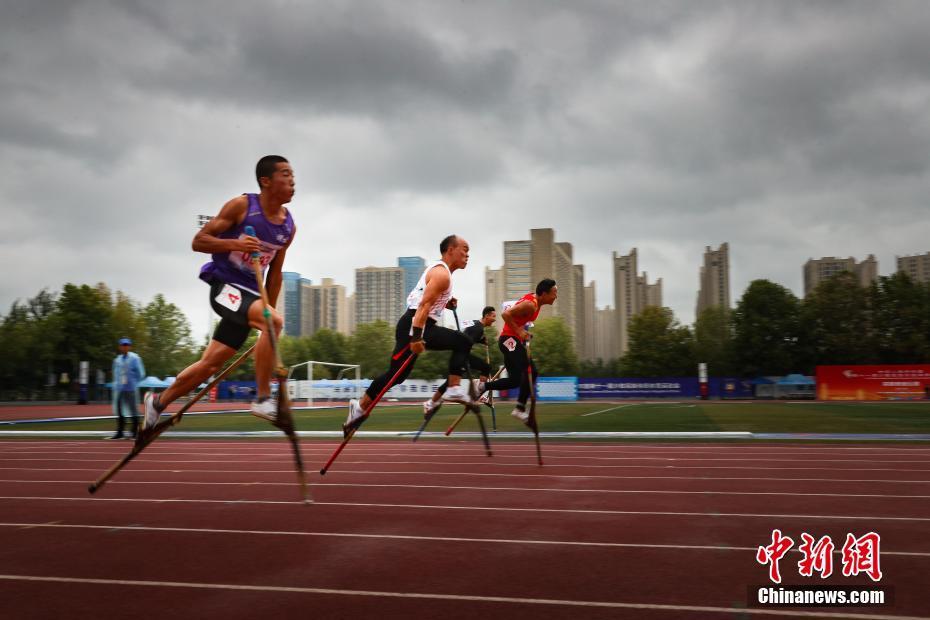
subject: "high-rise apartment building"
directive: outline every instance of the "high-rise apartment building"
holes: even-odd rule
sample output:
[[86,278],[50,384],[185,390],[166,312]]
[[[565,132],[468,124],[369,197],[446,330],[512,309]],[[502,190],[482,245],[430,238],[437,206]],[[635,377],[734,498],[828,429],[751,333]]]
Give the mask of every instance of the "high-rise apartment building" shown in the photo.
[[283,333],[292,336],[301,336],[301,301],[300,288],[303,283],[310,285],[310,280],[302,278],[300,274],[295,272],[282,272],[282,285],[274,307],[282,314],[284,322]]
[[302,287],[302,335],[306,336],[311,335],[320,329],[328,329],[345,334],[350,334],[348,302],[345,286],[335,284],[332,278],[323,278],[322,283],[318,285],[308,285]]
[[[557,316],[562,317],[572,335],[575,348],[580,357],[585,354],[584,319],[584,266],[573,264],[571,243],[555,242],[553,229],[531,229],[529,240],[504,241],[504,264],[499,270],[485,269],[485,285],[486,303],[499,309],[502,302],[516,300],[529,292],[534,292],[537,283],[546,277],[557,281],[559,298],[554,305],[544,307],[538,318]],[[497,328],[503,327],[499,312]]]
[[503,273],[504,299],[496,302],[498,305],[502,301],[519,299],[523,295],[534,289],[535,284],[532,280],[532,247],[530,241],[504,241],[504,266],[500,269]]
[[498,331],[502,328],[501,309],[501,303],[509,299],[506,294],[504,279],[503,275],[504,269],[491,269],[485,266],[485,304],[493,306],[497,311],[497,319],[495,325]]
[[804,283],[804,293],[805,297],[815,290],[821,282],[839,273],[847,271],[854,274],[862,286],[868,286],[878,278],[878,265],[874,255],[870,254],[866,259],[859,263],[852,257],[845,258],[825,257],[818,259],[809,259],[803,267]]
[[728,310],[730,309],[729,256],[728,243],[723,242],[717,250],[713,250],[707,245],[704,255],[699,277],[700,286],[697,298],[695,317],[699,316],[704,309],[715,306],[720,306]]
[[897,271],[907,273],[914,281],[926,283],[930,282],[930,251],[924,254],[903,256],[896,257],[897,267]]
[[648,306],[662,306],[662,278],[650,285],[646,272],[638,273],[638,249],[633,247],[628,255],[621,255],[616,252],[612,253],[614,289],[614,333],[612,339],[615,349],[607,359],[617,357],[626,353],[629,347],[629,324],[632,318],[643,311]]
[[404,270],[399,267],[367,267],[356,269],[356,287],[355,291],[356,305],[355,320],[357,325],[365,324],[378,320],[383,320],[392,325],[398,320],[405,308],[405,303],[407,292],[404,287]]
[[594,280],[587,285],[583,287],[583,304],[582,304],[584,316],[583,321],[583,344],[580,354],[581,359],[591,360],[596,359],[595,353],[598,335],[597,326],[596,290]]
[[612,359],[616,358],[618,354],[619,346],[616,341],[616,336],[617,332],[616,328],[617,322],[615,310],[609,305],[602,309],[595,309],[594,313],[595,317],[594,332],[596,336],[591,354],[591,359],[595,360],[599,359],[605,362]]
[[354,292],[347,297],[347,329],[349,334],[354,334],[357,324],[356,319],[356,296]]
[[426,268],[426,262],[424,258],[420,257],[398,257],[397,261],[398,267],[404,270],[404,291],[406,295],[410,293],[416,285]]

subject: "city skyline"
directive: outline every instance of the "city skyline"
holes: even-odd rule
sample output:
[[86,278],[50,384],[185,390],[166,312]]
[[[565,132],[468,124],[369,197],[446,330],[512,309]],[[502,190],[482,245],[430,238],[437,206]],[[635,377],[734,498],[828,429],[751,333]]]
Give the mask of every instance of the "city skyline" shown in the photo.
[[663,279],[663,301],[685,325],[694,321],[697,265],[704,247],[729,242],[731,304],[757,278],[769,279],[803,297],[802,264],[812,256],[875,256],[883,275],[893,271],[897,257],[927,253],[926,196],[930,194],[930,126],[924,120],[930,100],[930,4],[915,2],[791,3],[751,0],[692,3],[437,3],[412,0],[399,12],[386,2],[303,3],[287,8],[234,3],[217,12],[199,5],[69,2],[67,11],[55,4],[14,0],[0,25],[5,100],[0,105],[0,185],[5,197],[0,213],[9,233],[0,240],[0,260],[14,266],[0,283],[0,312],[46,288],[57,293],[66,282],[108,285],[145,304],[159,292],[185,312],[199,338],[212,317],[198,269],[209,257],[189,249],[197,214],[215,215],[231,197],[256,190],[253,165],[263,154],[283,154],[296,170],[297,193],[291,206],[298,230],[283,267],[318,281],[325,276],[352,288],[356,267],[394,264],[399,255],[436,259],[441,238],[457,232],[471,243],[471,265],[453,278],[465,314],[480,313],[486,268],[503,265],[502,244],[536,228],[551,228],[573,245],[572,263],[584,266],[585,285],[593,281],[597,308],[612,304],[611,253],[636,247],[645,272]]
[[[573,334],[579,359],[612,359],[625,353],[627,345],[626,326],[631,318],[650,305],[663,305],[663,277],[650,284],[647,271],[639,271],[638,248],[632,248],[627,255],[612,251],[613,272],[615,283],[613,305],[597,306],[594,301],[597,282],[584,280],[584,265],[571,264],[573,245],[569,242],[556,242],[557,231],[550,229],[531,229],[528,240],[508,240],[503,243],[504,264],[498,269],[485,268],[484,304],[498,306],[500,302],[495,300],[516,299],[533,287],[527,283],[544,276],[541,270],[551,269],[552,259],[535,265],[530,257],[541,253],[549,255],[556,260],[559,253],[573,269],[581,284],[575,309],[570,309],[564,304],[558,307],[546,308],[545,316],[562,316]],[[729,242],[724,242],[715,250],[710,246],[705,246],[697,293],[699,304],[735,306],[739,296],[733,297],[729,289]],[[877,262],[872,254],[862,261],[829,257],[810,259],[802,265],[806,287],[814,287],[825,279],[841,271],[851,271],[865,287],[879,275]],[[392,296],[375,302],[366,312],[370,321],[378,314],[386,314],[381,319],[393,324],[396,318],[392,300],[405,299],[408,292],[407,282],[411,277],[409,270],[401,275],[395,267],[369,267],[356,270],[356,281],[360,272],[394,273],[395,278],[404,278],[403,292],[399,289],[393,291]],[[898,256],[896,271],[904,271],[919,281],[930,281],[930,251],[922,254]],[[311,288],[311,281],[297,273],[285,272],[285,281],[301,282],[305,288]],[[343,301],[347,299],[354,306],[355,294],[348,295],[346,287],[340,286]],[[618,296],[616,286],[619,277],[626,285]],[[401,265],[405,259],[423,260],[419,257],[397,257],[397,264]],[[322,282],[331,286],[336,285],[329,277]],[[346,331],[354,331],[355,323],[353,319]],[[294,319],[285,313],[285,324]],[[495,328],[500,329],[501,323],[499,315]],[[705,285],[709,287],[705,294],[701,290]],[[461,316],[470,316],[466,308]],[[510,271],[510,279],[502,275]],[[622,312],[617,312],[617,308],[627,308]]]

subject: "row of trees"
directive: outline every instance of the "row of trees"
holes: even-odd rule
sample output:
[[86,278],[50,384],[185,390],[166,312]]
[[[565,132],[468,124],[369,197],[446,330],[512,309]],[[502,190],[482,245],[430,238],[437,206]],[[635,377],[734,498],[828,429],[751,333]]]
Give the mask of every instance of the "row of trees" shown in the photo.
[[798,373],[811,374],[817,365],[850,364],[930,363],[930,284],[915,283],[905,272],[879,278],[868,287],[861,286],[853,274],[845,272],[823,281],[815,291],[802,300],[784,287],[767,280],[752,281],[732,312],[718,307],[705,310],[691,328],[680,325],[667,308],[648,308],[630,322],[630,350],[621,359],[580,367],[581,374],[587,376],[657,376],[694,375],[697,362],[706,362],[711,375],[749,377]]
[[[930,363],[930,284],[916,283],[903,273],[881,278],[864,288],[851,273],[841,273],[821,283],[812,294],[801,300],[784,287],[764,279],[751,282],[733,310],[713,307],[704,311],[691,327],[680,325],[669,308],[649,307],[630,321],[628,353],[614,360],[578,361],[567,325],[558,317],[536,322],[532,350],[541,374],[553,376],[687,376],[695,374],[698,362],[707,362],[711,375],[748,377],[799,372],[810,374],[817,364]],[[79,361],[90,361],[92,382],[98,368],[108,374],[119,336],[131,337],[150,374],[162,377],[175,374],[198,357],[203,348],[192,341],[189,323],[179,308],[159,295],[143,306],[120,292],[112,293],[106,286],[66,285],[58,295],[44,290],[24,303],[16,302],[0,323],[0,398],[34,398],[45,392],[61,392],[63,372],[76,382]],[[323,329],[308,337],[282,337],[281,354],[286,366],[313,359],[360,365],[363,377],[373,377],[384,371],[393,346],[393,325],[377,322],[359,326],[351,336]],[[448,352],[429,352],[420,357],[411,377],[432,379],[447,373]],[[492,366],[503,363],[496,345],[497,331],[486,329]],[[231,378],[252,378],[255,370],[250,360]],[[333,377],[333,372],[320,367],[315,378]],[[483,358],[485,348],[479,344],[472,353]]]
[[139,304],[121,292],[112,293],[103,283],[95,286],[66,284],[58,295],[45,290],[23,303],[16,301],[0,323],[0,398],[6,399],[58,397],[73,390],[78,378],[79,361],[90,362],[90,382],[95,383],[97,370],[103,370],[108,380],[112,361],[117,353],[117,339],[128,336],[134,343],[134,350],[142,356],[148,373],[161,377],[172,374],[192,361],[199,353],[192,340],[188,321],[179,308],[159,294],[146,305]]

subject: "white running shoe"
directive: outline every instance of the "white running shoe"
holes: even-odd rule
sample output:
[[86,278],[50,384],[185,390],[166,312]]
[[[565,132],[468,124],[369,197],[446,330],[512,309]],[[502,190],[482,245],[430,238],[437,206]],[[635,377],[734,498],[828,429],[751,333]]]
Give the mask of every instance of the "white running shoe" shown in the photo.
[[349,412],[344,426],[348,427],[365,416],[364,410],[360,407],[358,399],[351,399],[349,402]]
[[442,400],[436,401],[429,399],[423,402],[423,406],[424,418],[428,418],[436,412],[442,405]]
[[448,386],[442,398],[445,401],[454,402],[469,405],[473,404],[467,388],[464,384],[462,384],[455,386]]
[[525,424],[529,422],[529,413],[522,407],[518,405],[513,410],[511,413],[512,416]]
[[251,403],[250,411],[252,415],[266,420],[273,423],[277,421],[277,402],[270,398],[266,398],[263,400],[257,400]]
[[148,391],[144,398],[144,414],[142,424],[142,430],[146,430],[155,426],[159,420],[160,414],[155,407],[154,400],[155,396],[154,392]]

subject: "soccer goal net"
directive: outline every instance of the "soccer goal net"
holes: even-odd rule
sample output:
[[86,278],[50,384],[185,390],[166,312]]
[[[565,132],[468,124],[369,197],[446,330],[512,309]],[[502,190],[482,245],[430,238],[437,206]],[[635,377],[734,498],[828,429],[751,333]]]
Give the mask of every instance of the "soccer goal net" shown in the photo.
[[292,401],[305,400],[307,408],[329,408],[345,405],[351,398],[359,398],[364,388],[362,384],[359,364],[344,364],[322,361],[310,360],[290,366],[288,376],[288,392]]

